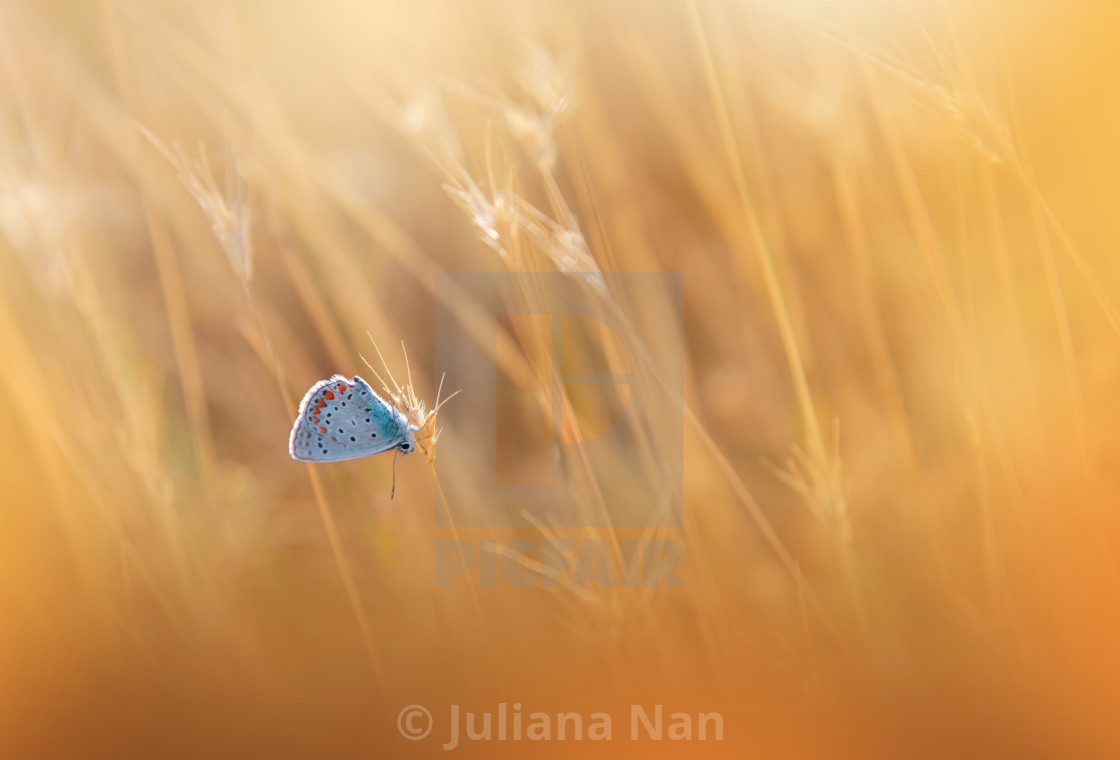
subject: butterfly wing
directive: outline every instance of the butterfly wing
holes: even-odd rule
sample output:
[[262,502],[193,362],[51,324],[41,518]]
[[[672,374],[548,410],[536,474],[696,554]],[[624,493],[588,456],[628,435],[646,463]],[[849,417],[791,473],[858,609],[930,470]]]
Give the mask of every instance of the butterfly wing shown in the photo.
[[351,382],[339,374],[313,385],[301,402],[298,415],[290,435],[289,452],[294,459],[312,462],[329,462],[346,460],[388,451],[409,438],[409,428],[406,417],[378,396],[366,382],[356,375]]

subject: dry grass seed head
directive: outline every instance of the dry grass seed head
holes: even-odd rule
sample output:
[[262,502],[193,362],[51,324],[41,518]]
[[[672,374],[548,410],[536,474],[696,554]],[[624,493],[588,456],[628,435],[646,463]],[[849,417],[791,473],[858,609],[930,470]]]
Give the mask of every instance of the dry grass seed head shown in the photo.
[[436,402],[430,410],[415,392],[407,351],[402,340],[401,345],[405,360],[407,380],[403,387],[395,380],[387,363],[371,334],[367,331],[369,337],[389,379],[389,384],[374,367],[362,356],[362,360],[381,384],[387,400],[406,417],[408,424],[416,429],[415,441],[417,447],[425,456],[430,465],[434,461],[436,447],[442,429],[437,428],[436,422],[439,410],[448,401],[462,391],[457,390],[446,398],[441,399],[443,376],[437,391]]
[[251,233],[253,221],[252,198],[245,185],[242,160],[236,146],[229,145],[228,158],[225,164],[225,187],[220,189],[214,177],[208,158],[200,143],[196,157],[189,157],[181,146],[173,141],[169,149],[144,125],[137,123],[136,127],[174,168],[180,181],[197,202],[236,274],[246,284],[252,277],[252,248]]

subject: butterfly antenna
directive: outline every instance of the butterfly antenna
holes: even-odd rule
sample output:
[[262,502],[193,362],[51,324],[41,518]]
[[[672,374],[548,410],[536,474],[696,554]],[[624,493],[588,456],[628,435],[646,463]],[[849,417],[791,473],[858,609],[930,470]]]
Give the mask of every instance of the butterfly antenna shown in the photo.
[[399,449],[394,448],[394,454],[392,470],[392,477],[391,500],[393,500],[395,493],[395,470],[397,458],[397,454]]

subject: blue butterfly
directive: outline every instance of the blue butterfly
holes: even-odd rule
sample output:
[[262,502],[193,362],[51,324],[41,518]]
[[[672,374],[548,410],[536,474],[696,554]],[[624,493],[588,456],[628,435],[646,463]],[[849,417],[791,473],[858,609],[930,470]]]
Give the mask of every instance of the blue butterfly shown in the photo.
[[355,376],[351,382],[339,374],[313,385],[301,402],[289,439],[289,453],[293,459],[309,462],[332,462],[353,459],[394,449],[405,455],[415,448],[414,434],[420,430],[410,423],[403,413],[382,399],[362,378]]

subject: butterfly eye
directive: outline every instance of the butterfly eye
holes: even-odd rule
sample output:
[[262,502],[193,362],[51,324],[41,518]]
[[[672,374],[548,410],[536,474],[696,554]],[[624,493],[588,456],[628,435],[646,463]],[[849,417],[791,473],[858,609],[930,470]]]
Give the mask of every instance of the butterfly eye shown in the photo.
[[411,444],[407,443],[402,443],[400,446],[401,451],[406,453],[410,451],[411,449]]

